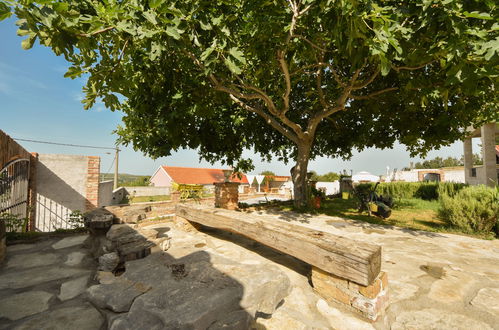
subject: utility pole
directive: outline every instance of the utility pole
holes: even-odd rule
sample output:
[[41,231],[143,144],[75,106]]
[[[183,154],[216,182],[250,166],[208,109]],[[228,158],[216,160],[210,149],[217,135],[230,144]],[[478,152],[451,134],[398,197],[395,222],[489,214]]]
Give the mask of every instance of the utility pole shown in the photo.
[[114,179],[113,190],[116,190],[118,187],[118,168],[119,152],[120,150],[117,146],[115,149],[115,164]]

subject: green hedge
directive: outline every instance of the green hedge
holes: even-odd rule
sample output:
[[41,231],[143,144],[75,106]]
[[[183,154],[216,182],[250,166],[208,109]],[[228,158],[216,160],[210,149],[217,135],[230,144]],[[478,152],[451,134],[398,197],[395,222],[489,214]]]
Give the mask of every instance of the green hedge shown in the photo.
[[499,216],[499,188],[491,188],[484,186],[470,186],[460,190],[453,195],[446,194],[442,193],[440,199],[440,204],[439,215],[442,220],[453,226],[457,227],[466,232],[486,232],[494,230],[499,234],[499,226],[498,222]]
[[[458,191],[467,186],[466,184],[447,182],[442,183],[428,182],[390,182],[388,183],[380,183],[377,189],[377,193],[383,195],[389,195],[396,199],[418,198],[426,200],[434,200],[438,199],[440,194],[443,193],[447,195],[454,196]],[[374,187],[374,183],[357,184],[356,189],[359,191],[364,192]]]

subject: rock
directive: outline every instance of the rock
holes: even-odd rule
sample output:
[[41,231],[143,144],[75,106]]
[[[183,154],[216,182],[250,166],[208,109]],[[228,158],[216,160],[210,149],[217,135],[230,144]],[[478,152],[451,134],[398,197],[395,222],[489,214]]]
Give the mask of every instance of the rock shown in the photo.
[[259,313],[271,314],[282,300],[290,293],[290,282],[286,275],[275,265],[244,265],[225,258],[202,251],[196,251],[182,258],[176,259],[166,254],[158,253],[143,259],[127,262],[125,273],[120,276],[134,282],[140,281],[151,287],[149,291],[135,298],[130,308],[129,313],[118,318],[112,323],[110,329],[147,328],[159,329],[168,328],[182,328],[205,329],[212,325],[219,328],[230,325],[244,328],[249,319],[253,319]]
[[[222,329],[229,330],[227,329],[234,330],[244,330],[249,329],[253,319],[252,318],[249,313],[244,310],[240,310],[231,313],[226,316],[220,320],[209,326],[208,330],[224,330]],[[291,329],[290,327],[286,329]]]
[[88,235],[79,235],[77,236],[73,236],[64,238],[52,245],[52,248],[58,250],[56,249],[61,249],[75,246],[83,244],[83,242],[87,239]]
[[334,325],[335,328],[339,329],[374,330],[374,327],[369,323],[347,314],[343,312],[341,312],[337,309],[331,306],[323,299],[319,299],[316,306],[319,312],[325,317],[329,320],[330,324]]
[[499,288],[484,288],[479,290],[477,294],[471,301],[471,305],[484,310],[494,315],[499,315]]
[[120,262],[120,258],[116,252],[112,252],[103,255],[99,257],[99,270],[106,271],[110,271],[110,272],[114,271]]
[[16,320],[45,311],[49,308],[49,301],[53,295],[44,291],[31,291],[13,295],[0,300],[0,318],[4,317],[11,320]]
[[92,229],[101,229],[105,230],[112,226],[114,218],[114,214],[107,210],[103,208],[97,208],[85,213],[83,217],[84,221],[85,227]]
[[17,330],[36,330],[40,329],[63,330],[71,329],[86,330],[91,330],[100,329],[104,322],[104,319],[100,313],[93,307],[89,303],[82,304],[84,305],[73,307],[67,307],[49,311],[30,319],[15,328]]
[[87,254],[82,252],[76,251],[78,252],[73,252],[68,255],[66,260],[65,263],[66,265],[71,266],[77,266],[81,264],[83,260],[86,255]]
[[28,287],[51,281],[58,280],[70,277],[87,275],[91,272],[89,270],[85,270],[73,268],[67,268],[51,266],[47,267],[41,267],[34,271],[30,269],[19,271],[0,274],[0,289],[16,289]]
[[101,284],[109,284],[114,282],[117,278],[112,272],[104,271],[98,271],[95,276],[95,279]]
[[123,279],[118,279],[109,284],[103,284],[91,286],[87,291],[89,300],[97,306],[101,308],[107,308],[114,312],[127,312],[135,298],[148,291],[150,287],[139,282],[134,282]]
[[110,241],[117,241],[120,237],[128,235],[133,235],[137,233],[137,230],[126,224],[116,224],[112,226],[111,227],[107,233],[106,236]]
[[442,277],[434,282],[431,286],[428,297],[439,302],[452,304],[453,303],[464,301],[464,297],[475,282],[475,278],[468,274],[463,272],[451,270],[446,270]]
[[156,245],[163,251],[167,251],[170,247],[171,245],[171,241],[169,237],[161,237],[155,241]]
[[446,310],[441,310],[433,308],[434,309],[426,309],[415,311],[406,311],[401,313],[396,317],[395,321],[391,326],[391,330],[422,329],[452,329],[475,330],[493,330],[489,325],[478,320],[467,317],[463,315],[453,313]]
[[45,253],[37,252],[39,253],[20,254],[14,255],[10,257],[7,263],[7,268],[27,268],[36,267],[54,264],[58,261],[58,255],[51,253]]
[[69,300],[79,295],[84,292],[87,287],[88,282],[89,278],[88,276],[84,276],[62,283],[58,297],[62,301]]
[[36,246],[36,244],[16,244],[12,245],[9,245],[7,249],[8,249],[9,252],[15,252],[27,250],[32,248]]

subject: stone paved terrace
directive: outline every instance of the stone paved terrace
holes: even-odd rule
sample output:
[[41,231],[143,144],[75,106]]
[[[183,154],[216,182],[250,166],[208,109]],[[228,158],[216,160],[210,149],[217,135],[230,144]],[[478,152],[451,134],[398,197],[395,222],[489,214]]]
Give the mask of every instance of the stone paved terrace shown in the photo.
[[[264,214],[274,216],[277,221],[287,221],[309,227],[383,245],[383,270],[388,272],[391,304],[384,318],[373,324],[367,322],[348,312],[326,303],[310,286],[306,275],[309,269],[306,264],[236,235],[213,230],[198,232],[181,224],[169,221],[140,227],[156,230],[171,237],[171,247],[166,252],[169,258],[186,261],[186,269],[195,270],[188,265],[189,259],[206,264],[206,260],[211,260],[212,271],[227,275],[244,287],[236,293],[239,304],[249,310],[273,311],[273,306],[262,306],[261,301],[276,302],[275,297],[285,294],[284,300],[272,314],[260,314],[253,326],[257,329],[480,329],[499,329],[499,241],[485,241],[463,236],[413,231],[397,228],[391,228],[324,216],[310,216],[268,211]],[[129,313],[116,314],[90,303],[85,289],[98,283],[94,276],[97,266],[82,246],[85,235],[39,241],[35,244],[24,244],[9,246],[7,260],[0,268],[0,329],[105,329],[117,317],[128,317],[127,322],[143,314],[138,303],[132,305]],[[122,276],[130,280],[143,278],[153,288],[139,300],[147,304],[147,296],[157,294],[164,279],[155,280],[143,269],[149,269],[164,257],[154,253],[147,258],[127,263],[127,270]],[[281,287],[275,282],[273,288],[262,290],[265,284],[280,278],[284,273],[289,279],[290,287]],[[183,278],[170,280],[169,285],[182,284]],[[191,296],[181,298],[194,301],[197,295],[193,291]],[[194,315],[184,314],[186,320]],[[247,216],[258,216],[259,211]]]

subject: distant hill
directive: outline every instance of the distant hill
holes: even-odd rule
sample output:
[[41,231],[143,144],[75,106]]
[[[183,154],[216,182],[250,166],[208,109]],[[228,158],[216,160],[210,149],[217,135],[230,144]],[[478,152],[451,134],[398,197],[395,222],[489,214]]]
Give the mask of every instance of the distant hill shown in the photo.
[[[148,186],[149,182],[150,176],[142,175],[136,175],[123,173],[119,173],[118,176],[118,186]],[[100,177],[100,181],[103,181],[114,180],[114,173],[101,173]]]

